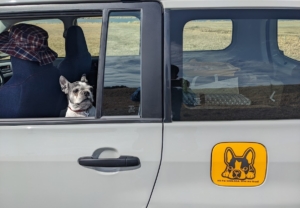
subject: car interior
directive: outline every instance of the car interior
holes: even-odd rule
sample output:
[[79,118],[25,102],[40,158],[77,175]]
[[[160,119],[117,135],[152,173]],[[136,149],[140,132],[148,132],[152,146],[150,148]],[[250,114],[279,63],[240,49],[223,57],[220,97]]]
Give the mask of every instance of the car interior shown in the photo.
[[[102,19],[98,12],[97,14],[75,15],[71,15],[30,18],[6,19],[0,21],[0,32],[6,31],[15,24],[24,23],[37,25],[47,31],[49,35],[49,47],[58,53],[58,57],[53,63],[54,70],[51,70],[52,74],[45,69],[45,73],[37,75],[33,66],[26,62],[14,64],[19,61],[4,53],[0,53],[0,88],[1,106],[6,106],[4,112],[0,112],[0,118],[33,118],[64,117],[64,112],[68,105],[66,95],[62,93],[59,84],[59,76],[62,75],[70,82],[79,81],[82,75],[86,73],[88,82],[93,88],[94,106],[96,106],[97,96],[97,81],[100,45],[100,36]],[[140,66],[139,54],[132,56],[125,56],[121,55],[113,57],[109,55],[106,60],[106,67],[103,97],[104,115],[138,115],[139,102],[135,102],[129,99],[131,95],[139,86]],[[112,71],[122,67],[136,69],[133,77],[135,86],[131,87],[121,78],[125,76],[126,71],[122,73],[112,73]],[[111,17],[112,21],[125,21],[126,17],[138,19],[140,17],[125,13],[120,16]],[[53,100],[57,100],[57,104],[49,103],[50,96]],[[20,87],[5,87],[7,82],[11,85],[17,85]],[[29,77],[34,77],[35,80],[26,81]],[[20,70],[14,68],[19,64]],[[38,108],[33,106],[43,106],[43,108]],[[111,83],[112,79],[118,80]],[[25,87],[27,89],[25,94],[24,92]],[[36,89],[40,89],[38,93]]]

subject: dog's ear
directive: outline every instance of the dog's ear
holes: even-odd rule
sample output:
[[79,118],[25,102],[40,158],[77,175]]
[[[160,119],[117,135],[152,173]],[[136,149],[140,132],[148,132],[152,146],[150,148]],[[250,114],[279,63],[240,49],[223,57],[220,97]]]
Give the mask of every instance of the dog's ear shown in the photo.
[[70,87],[68,87],[69,83],[68,81],[64,76],[60,76],[59,80],[62,91],[66,94],[68,94],[69,90],[68,88]]
[[227,147],[224,154],[224,160],[227,165],[229,165],[229,164],[233,157],[235,157],[235,154],[232,148],[231,147]]
[[244,153],[243,158],[245,158],[248,162],[249,164],[253,164],[254,162],[255,157],[255,153],[254,149],[250,147],[250,148],[247,149]]
[[83,74],[81,78],[81,82],[83,82],[88,83],[88,81],[86,77],[86,74]]

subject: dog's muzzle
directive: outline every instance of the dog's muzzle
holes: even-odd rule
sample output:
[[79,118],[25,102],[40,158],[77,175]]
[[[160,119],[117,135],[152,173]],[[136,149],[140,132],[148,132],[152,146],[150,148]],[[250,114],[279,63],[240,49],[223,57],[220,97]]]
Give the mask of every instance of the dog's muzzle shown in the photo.
[[234,178],[240,178],[241,176],[241,171],[239,170],[233,170],[233,174],[232,174]]

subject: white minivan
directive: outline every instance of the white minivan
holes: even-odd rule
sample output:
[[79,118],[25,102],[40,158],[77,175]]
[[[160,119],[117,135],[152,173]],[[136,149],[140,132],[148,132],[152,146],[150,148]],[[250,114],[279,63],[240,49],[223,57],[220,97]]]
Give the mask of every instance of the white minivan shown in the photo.
[[[145,0],[2,0],[0,6],[0,208],[214,208],[300,208],[300,0],[263,0],[257,1],[237,0]],[[2,48],[12,46],[14,38],[4,39],[1,34],[12,34],[11,28],[19,24],[34,25],[46,31],[48,36],[44,41],[58,56],[49,64],[41,66],[36,62],[11,55]],[[59,79],[62,75],[72,82],[78,82],[84,73],[93,91],[95,116],[81,117],[65,117],[70,97],[62,92]],[[19,53],[24,43],[22,39],[18,44],[13,45],[15,51]]]

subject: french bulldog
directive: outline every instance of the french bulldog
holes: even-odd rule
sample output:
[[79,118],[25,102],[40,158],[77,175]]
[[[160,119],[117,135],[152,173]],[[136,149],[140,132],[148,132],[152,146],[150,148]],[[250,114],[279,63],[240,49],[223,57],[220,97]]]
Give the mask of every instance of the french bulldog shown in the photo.
[[247,179],[251,179],[255,178],[255,169],[254,167],[255,153],[254,149],[250,147],[246,149],[243,155],[244,156],[236,156],[232,148],[231,147],[227,147],[224,154],[225,161],[224,161],[227,166],[225,170],[222,174],[223,177],[231,179],[242,180]]
[[93,103],[93,96],[92,92],[93,88],[88,83],[88,81],[85,74],[83,74],[80,81],[78,81],[71,83],[63,76],[62,77],[61,75],[59,80],[62,91],[67,95],[68,103],[68,107],[66,112],[65,117],[88,117],[95,116],[95,112],[96,112],[95,108],[92,103]]

